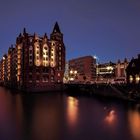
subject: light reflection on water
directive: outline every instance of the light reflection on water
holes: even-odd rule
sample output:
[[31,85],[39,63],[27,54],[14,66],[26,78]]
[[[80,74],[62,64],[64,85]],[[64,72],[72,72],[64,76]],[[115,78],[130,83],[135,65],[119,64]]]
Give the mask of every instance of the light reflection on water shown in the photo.
[[76,124],[78,117],[78,99],[75,98],[70,96],[70,97],[67,98],[67,117],[69,125],[72,127],[75,125],[76,125]]
[[140,140],[140,113],[138,107],[137,109],[137,105],[136,108],[133,110],[129,110],[128,113],[128,118],[131,134],[132,134],[134,139],[136,140]]
[[120,140],[124,139],[131,140],[140,140],[140,117],[139,106],[133,107],[118,101],[101,100],[94,98],[90,97],[75,97],[69,96],[62,94],[57,93],[51,94],[30,94],[32,95],[11,94],[10,91],[0,88],[0,140],[62,140],[86,140],[84,139],[93,140]]
[[111,125],[115,124],[117,117],[117,115],[115,111],[113,110],[111,110],[111,112],[110,110],[108,114],[105,118],[105,122],[106,122],[110,125]]

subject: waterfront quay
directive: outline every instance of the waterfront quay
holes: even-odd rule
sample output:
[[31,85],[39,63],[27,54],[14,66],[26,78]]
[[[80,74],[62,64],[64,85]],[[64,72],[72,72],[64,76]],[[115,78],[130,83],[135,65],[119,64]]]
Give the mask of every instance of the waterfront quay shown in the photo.
[[131,101],[139,101],[140,97],[140,86],[136,84],[119,84],[104,83],[100,84],[64,84],[64,90],[66,90],[69,94],[69,91],[72,95],[76,96],[83,95],[98,96],[109,97],[121,99]]
[[116,84],[106,83],[84,84],[70,83],[64,84],[60,83],[62,84],[58,84],[51,86],[46,87],[48,88],[41,88],[39,89],[35,87],[31,87],[33,88],[29,90],[22,88],[23,89],[19,89],[16,87],[8,87],[1,84],[1,86],[2,86],[8,89],[13,90],[20,91],[24,93],[22,94],[28,94],[32,93],[43,94],[49,93],[60,92],[64,94],[66,93],[66,94],[74,96],[97,96],[100,98],[104,97],[105,98],[113,98],[118,99],[135,102],[139,102],[140,100],[140,86],[137,84]]

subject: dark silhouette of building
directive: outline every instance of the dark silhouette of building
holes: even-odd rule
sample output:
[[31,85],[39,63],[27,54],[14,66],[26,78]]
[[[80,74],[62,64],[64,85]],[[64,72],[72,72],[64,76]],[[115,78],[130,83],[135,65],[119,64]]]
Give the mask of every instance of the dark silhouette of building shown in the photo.
[[52,32],[49,39],[46,33],[45,33],[43,37],[40,37],[35,33],[32,35],[26,32],[26,30],[24,27],[23,33],[20,33],[16,40],[16,44],[14,49],[13,47],[9,48],[7,58],[6,57],[7,77],[6,75],[8,85],[15,86],[16,86],[21,89],[25,89],[30,91],[37,90],[51,90],[59,87],[55,85],[60,85],[63,81],[64,72],[65,68],[65,47],[63,41],[63,35],[60,30],[58,23],[56,22],[55,24]]
[[138,84],[140,83],[140,54],[137,56],[139,57],[134,59],[133,57],[129,64],[127,68],[126,67],[127,79],[127,83],[131,83]]

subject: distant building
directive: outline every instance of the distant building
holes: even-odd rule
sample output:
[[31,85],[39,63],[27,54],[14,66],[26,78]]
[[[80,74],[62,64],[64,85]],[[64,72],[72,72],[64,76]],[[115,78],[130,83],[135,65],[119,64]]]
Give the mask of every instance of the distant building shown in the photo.
[[129,63],[127,59],[125,58],[123,62],[122,63],[119,59],[118,62],[116,63],[115,76],[115,82],[118,83],[126,83],[126,69]]
[[74,58],[76,59],[69,60],[69,75],[70,81],[79,82],[90,82],[95,80],[96,76],[96,59],[94,57],[90,56],[83,56],[85,57]]
[[96,75],[97,73],[96,81],[101,83],[105,83],[110,82],[113,80],[114,80],[115,76],[115,70],[116,64],[111,62],[107,63],[101,64],[97,64],[96,69]]
[[[15,48],[11,47],[8,51],[7,57],[2,60],[1,69],[2,67],[1,77],[2,81],[8,83],[5,85],[16,86],[21,89],[34,90],[41,90],[54,89],[55,85],[63,82],[63,79],[65,67],[65,47],[63,41],[63,35],[60,30],[58,23],[56,22],[52,32],[49,39],[47,35],[45,33],[43,37],[42,37],[37,36],[37,34],[32,35],[28,33],[27,33],[25,27],[22,34],[20,33],[16,40],[16,43]],[[4,74],[6,70],[6,75],[4,75]]]
[[7,79],[7,55],[5,55],[7,54],[3,55],[3,57],[0,63],[1,69],[0,67],[1,71],[1,75],[0,73],[1,78],[0,78],[2,82],[3,80],[3,84],[6,83]]
[[134,59],[133,57],[129,64],[126,70],[127,76],[127,83],[139,84],[140,82],[140,54],[137,56],[139,57]]

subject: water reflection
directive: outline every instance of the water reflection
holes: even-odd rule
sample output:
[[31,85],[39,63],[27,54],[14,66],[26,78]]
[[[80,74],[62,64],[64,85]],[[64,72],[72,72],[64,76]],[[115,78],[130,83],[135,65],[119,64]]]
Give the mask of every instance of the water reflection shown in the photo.
[[74,127],[76,124],[78,117],[78,100],[76,98],[72,97],[67,97],[67,116],[68,122],[71,127]]
[[[136,109],[132,109],[125,104],[125,107],[122,102],[103,100],[98,99],[90,97],[72,97],[64,95],[58,93],[54,94],[36,94],[34,95],[30,94],[22,96],[19,94],[12,94],[8,91],[0,87],[0,140],[62,140],[98,140],[124,140],[122,139],[131,140],[140,140],[140,106],[136,107]],[[128,116],[128,121],[126,120]]]
[[44,96],[37,98],[35,102],[34,108],[32,114],[32,133],[31,131],[32,139],[35,140],[55,140],[59,139],[60,130],[62,130],[58,127],[60,127],[60,119],[61,121],[60,114],[61,112],[59,102],[59,97],[57,98],[53,96],[51,98],[51,96],[47,98],[46,99]]
[[140,140],[140,113],[137,107],[133,110],[130,110],[128,113],[128,119],[131,133],[133,136],[135,140]]
[[17,140],[21,139],[23,130],[20,128],[22,128],[23,116],[23,111],[22,107],[21,96],[19,95],[13,96],[9,91],[4,89],[5,88],[0,88],[0,140]]

